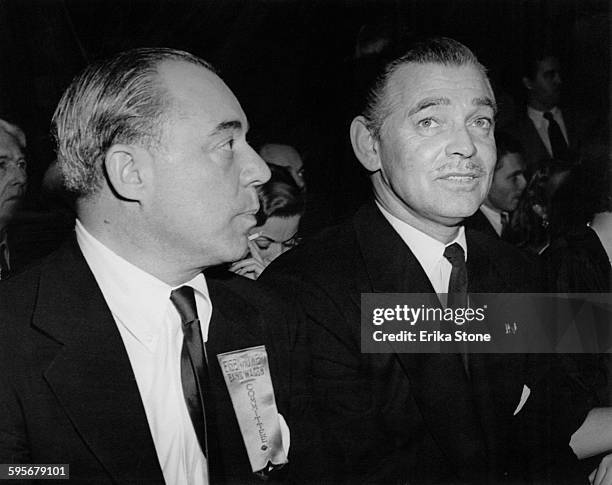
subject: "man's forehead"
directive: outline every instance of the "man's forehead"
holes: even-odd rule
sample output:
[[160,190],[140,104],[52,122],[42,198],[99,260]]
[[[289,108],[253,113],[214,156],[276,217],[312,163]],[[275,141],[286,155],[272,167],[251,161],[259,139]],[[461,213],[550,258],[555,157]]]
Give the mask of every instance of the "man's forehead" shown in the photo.
[[17,152],[20,154],[24,153],[17,138],[2,128],[0,128],[0,152],[4,153],[9,152]]
[[296,149],[288,145],[274,144],[267,144],[262,147],[260,151],[262,156],[267,162],[282,166],[300,166],[303,164],[300,156]]
[[217,75],[203,66],[183,61],[164,61],[158,67],[159,77],[167,91],[167,95],[171,96],[174,107],[180,116],[204,116],[208,118],[215,124],[231,121],[240,121],[242,125],[246,127],[246,119],[239,102],[231,91]]
[[407,63],[399,68],[390,79],[390,92],[400,96],[403,103],[414,105],[426,98],[448,98],[448,102],[437,104],[452,104],[452,100],[457,97],[471,97],[478,104],[489,104],[480,102],[488,98],[494,102],[494,96],[488,80],[482,70],[472,64],[458,65],[449,65],[433,63],[420,64],[416,63]]
[[553,56],[548,56],[543,59],[537,63],[538,69],[539,72],[554,71],[558,71],[560,68],[560,64],[557,58]]

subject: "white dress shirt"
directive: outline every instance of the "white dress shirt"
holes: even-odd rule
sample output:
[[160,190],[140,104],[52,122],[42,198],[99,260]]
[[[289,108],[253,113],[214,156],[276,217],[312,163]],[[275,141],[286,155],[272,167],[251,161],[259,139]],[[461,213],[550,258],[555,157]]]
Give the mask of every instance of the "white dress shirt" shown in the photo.
[[[120,257],[92,236],[77,219],[76,224],[77,242],[99,286],[113,316],[125,346],[134,373],[165,482],[172,485],[199,485],[209,483],[206,459],[201,450],[183,396],[180,372],[180,360],[183,337],[180,316],[170,300],[170,294],[173,288]],[[212,312],[212,307],[204,274],[200,274],[184,285],[191,286],[194,290],[203,341],[207,341],[208,329]]]
[[[442,243],[394,216],[377,203],[377,205],[383,215],[389,222],[415,256],[425,272],[431,283],[434,289],[439,295],[447,293],[452,267],[451,263],[443,255],[446,247],[456,242],[463,248],[467,260],[467,245],[463,225],[459,228],[454,239],[447,244]],[[442,304],[447,304],[443,300]]]
[[499,212],[483,204],[480,207],[480,209],[483,214],[491,224],[498,236],[502,237],[501,236],[503,229],[502,216],[502,212]]
[[[551,157],[553,156],[552,149],[548,133],[549,122],[544,116],[544,112],[537,110],[528,105],[527,110],[527,114],[532,121],[542,141]],[[569,141],[561,110],[557,106],[549,110],[555,120],[559,125],[567,144],[569,145]]]

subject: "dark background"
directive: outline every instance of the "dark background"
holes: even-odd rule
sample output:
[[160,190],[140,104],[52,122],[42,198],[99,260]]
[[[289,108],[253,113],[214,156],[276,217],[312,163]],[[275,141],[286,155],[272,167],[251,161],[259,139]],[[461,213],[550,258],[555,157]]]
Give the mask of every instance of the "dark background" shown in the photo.
[[22,125],[30,141],[30,203],[35,205],[42,174],[54,156],[48,134],[50,119],[59,97],[73,76],[90,61],[134,46],[166,46],[188,50],[213,63],[241,102],[252,126],[252,142],[272,141],[293,143],[304,155],[310,194],[329,201],[334,219],[350,212],[366,193],[367,182],[351,152],[348,137],[348,122],[355,113],[354,95],[362,96],[355,81],[362,69],[353,52],[361,25],[383,23],[389,36],[399,45],[410,35],[433,34],[451,36],[471,47],[490,71],[499,92],[520,104],[520,69],[527,50],[542,43],[554,46],[562,60],[565,104],[572,104],[584,118],[586,129],[601,129],[601,124],[609,122],[609,81],[610,67],[609,2],[605,0],[421,0],[350,1],[346,0],[257,1],[239,0],[191,1],[159,0],[0,0],[0,116]]

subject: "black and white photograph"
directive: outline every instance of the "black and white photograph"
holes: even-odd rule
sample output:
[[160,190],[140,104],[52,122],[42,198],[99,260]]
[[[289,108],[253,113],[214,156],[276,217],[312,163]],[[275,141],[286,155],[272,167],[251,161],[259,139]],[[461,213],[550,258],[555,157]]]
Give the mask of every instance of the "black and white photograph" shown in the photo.
[[610,55],[610,2],[603,0],[0,0],[0,481],[91,484],[241,485],[262,483],[308,485],[612,485],[612,183]]

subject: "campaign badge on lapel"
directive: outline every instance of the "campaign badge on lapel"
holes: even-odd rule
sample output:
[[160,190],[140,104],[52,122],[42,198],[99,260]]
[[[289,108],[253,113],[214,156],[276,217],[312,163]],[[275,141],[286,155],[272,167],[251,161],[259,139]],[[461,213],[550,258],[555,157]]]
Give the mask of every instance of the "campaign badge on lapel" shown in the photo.
[[232,402],[246,448],[252,469],[255,474],[265,479],[269,472],[286,464],[288,460],[282,445],[281,428],[270,373],[266,349],[264,345],[224,353],[217,356]]

